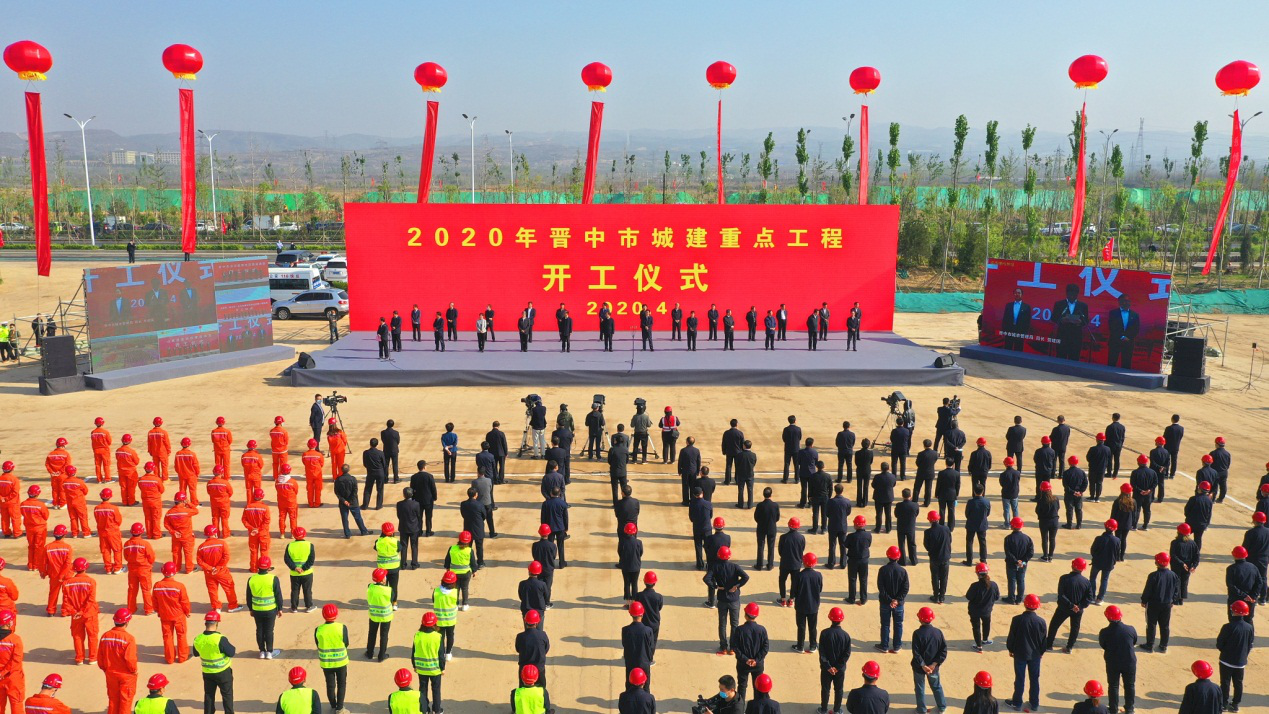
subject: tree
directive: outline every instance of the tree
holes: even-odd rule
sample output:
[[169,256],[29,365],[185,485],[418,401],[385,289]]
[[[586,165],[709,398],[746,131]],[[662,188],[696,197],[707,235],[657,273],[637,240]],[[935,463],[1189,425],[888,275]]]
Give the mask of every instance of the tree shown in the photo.
[[900,124],[896,122],[892,122],[889,126],[889,151],[885,162],[889,172],[888,180],[891,192],[891,203],[895,204],[899,204],[899,196],[894,187],[898,169],[901,164],[902,157],[899,151],[898,146],[900,135]]
[[[1178,254],[1183,251],[1188,265],[1189,257],[1188,242],[1185,235],[1185,229],[1189,213],[1189,205],[1194,199],[1194,188],[1198,181],[1206,163],[1203,157],[1203,150],[1208,134],[1208,123],[1204,121],[1197,121],[1194,126],[1194,132],[1192,136],[1190,158],[1185,161],[1185,169],[1190,177],[1189,189],[1183,202],[1178,195],[1178,207],[1181,213],[1180,224],[1177,236],[1177,243],[1173,253],[1172,272],[1175,273]],[[1188,287],[1189,276],[1191,271],[1186,269],[1186,287]]]
[[848,200],[851,192],[853,175],[850,161],[854,153],[854,139],[848,132],[844,137],[842,145],[842,157],[839,161],[838,166],[841,184]]
[[809,155],[806,148],[806,137],[807,133],[805,129],[800,128],[798,132],[795,151],[795,155],[798,165],[798,169],[797,188],[803,203],[805,201],[809,188],[806,171],[806,165],[809,159]]
[[964,147],[969,128],[966,116],[962,114],[957,117],[954,129],[954,143],[952,157],[950,161],[952,172],[952,185],[948,192],[948,202],[949,216],[944,244],[944,253],[942,261],[942,271],[940,275],[940,290],[944,290],[947,273],[947,259],[955,228],[955,210],[958,200],[958,185]]
[[762,187],[759,194],[759,203],[766,203],[768,199],[768,182],[772,176],[773,170],[772,152],[774,151],[775,145],[773,137],[773,133],[769,132],[763,143],[763,149],[759,157],[757,170],[763,181]]

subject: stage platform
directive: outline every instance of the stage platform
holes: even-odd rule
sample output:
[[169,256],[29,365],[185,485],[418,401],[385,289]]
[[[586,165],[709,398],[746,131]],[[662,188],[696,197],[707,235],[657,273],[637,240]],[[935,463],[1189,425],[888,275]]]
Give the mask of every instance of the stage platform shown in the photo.
[[88,388],[96,390],[110,390],[187,376],[295,358],[295,351],[291,346],[273,345],[236,352],[210,355],[84,375],[83,379]]
[[557,332],[539,329],[528,353],[520,353],[517,333],[499,333],[500,340],[488,342],[484,353],[479,353],[473,333],[467,332],[457,342],[448,342],[446,352],[434,352],[430,331],[424,331],[424,342],[405,341],[403,352],[393,353],[393,361],[379,361],[375,334],[358,331],[313,354],[315,368],[290,370],[292,386],[314,387],[487,386],[502,385],[606,385],[620,382],[664,386],[722,385],[761,386],[857,386],[962,385],[963,367],[937,368],[932,365],[938,355],[891,332],[865,332],[857,351],[846,351],[845,333],[834,333],[813,352],[806,349],[806,334],[790,332],[788,341],[778,342],[776,351],[764,351],[761,332],[757,342],[747,342],[743,332],[738,335],[734,351],[722,351],[722,336],[715,342],[699,339],[697,352],[686,351],[686,341],[671,341],[668,333],[654,333],[654,351],[642,352],[639,334],[621,333],[614,340],[614,352],[603,352],[596,333],[575,333],[570,353],[560,353]]
[[1147,389],[1158,389],[1165,386],[1167,376],[1122,369],[1104,365],[1073,361],[1048,356],[1032,354],[978,345],[968,345],[960,348],[960,357],[1021,367],[1049,373],[1053,373]]

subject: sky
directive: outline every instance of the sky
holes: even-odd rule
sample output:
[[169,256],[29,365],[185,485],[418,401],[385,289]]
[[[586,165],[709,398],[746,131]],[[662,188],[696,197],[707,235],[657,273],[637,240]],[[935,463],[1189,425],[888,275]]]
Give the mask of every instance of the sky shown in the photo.
[[[1216,70],[1234,58],[1269,64],[1269,50],[1258,33],[1238,29],[1269,27],[1269,3],[1202,0],[1015,2],[910,0],[906,2],[698,0],[595,1],[335,2],[293,0],[189,2],[39,0],[5,14],[2,44],[28,38],[47,46],[55,61],[47,82],[34,83],[44,96],[47,130],[75,129],[60,113],[98,117],[91,126],[128,135],[176,131],[178,81],[161,67],[163,47],[180,41],[200,49],[206,61],[195,86],[197,127],[319,136],[361,133],[403,138],[421,134],[424,96],[411,76],[417,63],[434,60],[448,69],[449,82],[441,94],[441,136],[467,133],[460,113],[478,116],[477,134],[586,130],[587,102],[597,96],[606,102],[605,133],[638,130],[712,132],[717,93],[705,83],[705,66],[720,58],[737,66],[738,79],[723,95],[725,127],[752,131],[800,126],[839,126],[843,115],[859,110],[846,80],[853,67],[872,64],[882,72],[882,85],[869,101],[874,128],[892,120],[919,127],[949,127],[962,112],[976,128],[992,118],[1011,130],[1028,124],[1064,133],[1082,97],[1065,75],[1070,61],[1084,53],[1100,54],[1109,63],[1109,78],[1089,94],[1089,130],[1118,128],[1131,139],[1142,116],[1148,130],[1189,131],[1196,119],[1209,119],[1222,134],[1234,101],[1220,96],[1212,81]],[[25,132],[21,82],[7,70],[0,81],[0,131]],[[580,68],[593,60],[609,64],[615,78],[607,94],[589,95],[580,80]],[[1269,108],[1269,84],[1240,101],[1245,109]],[[1248,127],[1249,136],[1269,134],[1269,119]]]

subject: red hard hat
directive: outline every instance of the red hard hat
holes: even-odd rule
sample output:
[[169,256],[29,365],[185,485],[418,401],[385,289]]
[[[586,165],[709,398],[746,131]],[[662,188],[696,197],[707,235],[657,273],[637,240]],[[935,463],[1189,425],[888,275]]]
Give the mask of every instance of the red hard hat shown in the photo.
[[981,561],[975,565],[975,574],[989,573],[989,567],[987,563]]
[[120,608],[115,613],[113,617],[113,623],[116,625],[120,625],[127,624],[132,619],[133,615],[132,611],[127,608]]
[[328,603],[322,607],[322,613],[323,619],[327,622],[332,622],[338,618],[339,610],[337,605],[333,603]]
[[1163,445],[1166,443],[1166,439],[1162,436],[1159,436],[1155,438],[1155,444],[1158,445]]
[[110,500],[113,496],[113,492],[110,488],[105,488],[100,491],[99,496],[102,501],[106,501]]
[[727,546],[720,546],[717,552],[717,559],[725,561],[730,560],[731,556],[731,549]]
[[541,620],[541,614],[535,609],[530,609],[524,616],[523,620],[525,624],[534,625],[540,624]]
[[936,511],[932,510],[927,513],[927,520],[932,523],[939,522],[941,519],[941,515]]
[[288,682],[293,685],[299,685],[304,683],[307,678],[307,671],[302,667],[297,666],[290,669],[288,673]]
[[1192,532],[1192,527],[1187,523],[1182,523],[1177,526],[1177,533],[1180,535],[1190,535]]
[[714,529],[723,529],[726,525],[725,520],[721,517],[715,517],[712,524]]
[[1202,463],[1206,464],[1210,464],[1214,461],[1213,457],[1209,454],[1204,454],[1201,459]]
[[862,515],[857,515],[853,520],[853,525],[857,528],[865,527],[867,523],[866,518]]
[[672,411],[672,409],[669,405],[664,408],[664,412],[668,413]]
[[1123,483],[1120,487],[1121,493],[1131,493],[1133,489],[1129,483]]
[[870,660],[865,663],[862,668],[862,673],[865,678],[870,679],[879,679],[881,672],[881,666],[875,661]]
[[249,450],[253,450],[257,448],[258,444],[257,440],[252,439],[247,442],[246,446]]
[[758,676],[755,680],[754,685],[756,690],[761,693],[769,693],[773,686],[773,681],[770,675],[764,673]]
[[1016,516],[1010,520],[1010,528],[1016,530],[1021,530],[1024,526],[1024,520]]
[[257,561],[257,570],[268,570],[272,569],[272,562],[270,556],[260,556]]
[[252,495],[253,500],[257,501],[264,500],[265,494],[262,488],[257,488],[253,490]]
[[175,575],[177,571],[177,565],[173,562],[169,561],[164,563],[161,569],[163,576],[168,577]]
[[131,434],[124,434],[121,438],[122,444],[128,444],[132,442],[133,438]]
[[442,584],[455,584],[457,581],[457,574],[452,571],[447,570],[442,577]]
[[1006,457],[1003,461],[1005,466],[1012,466],[1016,463],[1013,457]]
[[219,623],[222,619],[221,614],[218,610],[213,609],[208,611],[205,615],[204,620],[206,622],[215,622]]
[[1069,465],[1074,466],[1080,464],[1079,460],[1077,456],[1071,455],[1067,460]]
[[532,561],[528,567],[528,571],[530,575],[539,575],[542,573],[543,569],[542,563],[538,561]]
[[174,501],[177,503],[185,502],[188,497],[185,491],[178,491],[174,497]]
[[407,689],[411,687],[413,678],[413,672],[407,668],[402,668],[397,670],[394,676],[394,682],[400,689]]
[[156,467],[154,463],[148,461],[144,464],[143,468],[146,473],[150,473],[155,471]]
[[926,624],[935,621],[935,613],[930,607],[921,607],[917,614],[919,622]]
[[1106,437],[1105,433],[1101,432],[1100,432],[1096,434],[1095,439],[1098,441],[1105,441]]
[[1104,609],[1104,614],[1108,621],[1116,622],[1122,620],[1122,611],[1118,606],[1110,605]]
[[831,622],[842,622],[844,619],[844,611],[838,607],[834,607],[829,611],[828,617]]
[[165,688],[170,683],[167,677],[161,673],[151,676],[147,682],[147,690],[156,691]]
[[1041,443],[1046,445],[1051,443],[1051,439],[1049,436],[1045,435],[1041,437]]
[[0,627],[11,629],[16,619],[16,615],[13,611],[7,610],[0,610]]
[[810,568],[815,566],[818,562],[817,557],[814,553],[804,553],[802,560],[804,567]]
[[458,540],[460,544],[469,544],[472,542],[473,536],[471,532],[467,531],[462,531],[459,535]]
[[533,685],[538,681],[539,675],[538,667],[532,664],[526,664],[521,668],[520,675],[521,681],[527,685]]
[[336,424],[336,419],[332,417],[328,419],[328,422],[327,422],[329,426],[335,426]]
[[1154,556],[1154,561],[1157,566],[1165,567],[1170,564],[1170,555],[1166,552],[1159,552]]
[[1225,438],[1222,436],[1216,436],[1214,442],[1215,440],[1215,444],[1219,445],[1223,445],[1225,442]]
[[794,517],[789,519],[787,524],[790,529],[797,529],[801,526],[800,519]]
[[296,539],[303,540],[307,535],[307,531],[304,527],[296,526],[292,532],[292,536]]
[[1045,481],[1040,484],[1040,491],[1048,492],[1052,490],[1052,486],[1049,481]]
[[388,574],[388,570],[381,568],[375,568],[372,572],[372,581],[375,583],[381,584],[385,582]]
[[631,670],[628,679],[628,683],[637,687],[641,687],[645,685],[647,681],[647,675],[644,669],[636,667]]
[[281,474],[290,474],[292,471],[290,464],[282,464],[279,469]]
[[896,546],[891,545],[887,550],[886,553],[888,560],[898,560],[901,556],[900,549]]
[[68,531],[67,526],[60,524],[53,529],[53,535],[56,537],[63,537],[67,535]]
[[156,417],[152,419],[152,424],[156,427],[163,425],[163,419],[160,417]]
[[433,612],[426,612],[421,619],[421,623],[423,627],[435,627],[437,624],[437,615]]
[[645,607],[641,602],[635,601],[629,605],[628,614],[632,617],[642,617],[645,613]]
[[1078,557],[1072,560],[1071,566],[1073,570],[1079,571],[1083,571],[1087,569],[1087,562],[1083,557]]
[[3,472],[12,472],[15,468],[14,462],[10,461],[6,461],[0,466],[0,470],[3,470]]
[[1144,454],[1142,454],[1137,456],[1137,463],[1140,465],[1144,465],[1149,462],[1149,458]]
[[56,448],[62,448],[68,445],[67,439],[63,437],[58,437],[55,442]]
[[72,562],[72,570],[75,572],[85,572],[88,568],[89,564],[86,558],[78,557]]
[[744,610],[746,616],[754,618],[758,617],[760,613],[760,606],[755,602],[749,602],[746,606]]
[[1264,524],[1268,519],[1264,511],[1258,511],[1253,514],[1253,522],[1259,524]]
[[1211,483],[1207,481],[1201,481],[1198,486],[1199,489],[1205,492],[1210,492],[1212,488]]
[[1246,559],[1248,555],[1248,552],[1245,547],[1240,545],[1233,548],[1232,553],[1233,558],[1241,560],[1242,559]]
[[285,419],[281,416],[275,416],[274,421],[275,425],[279,425],[283,423]]
[[632,536],[637,535],[638,531],[637,525],[632,522],[625,525],[623,530],[626,535]]
[[658,581],[657,575],[655,571],[649,571],[644,574],[643,581],[645,585],[655,585]]
[[104,418],[100,417],[96,417],[94,420],[94,424],[99,427],[103,425],[104,425],[105,421]]
[[1197,660],[1192,664],[1191,669],[1192,673],[1199,679],[1210,679],[1213,674],[1213,668],[1211,664],[1202,660]]
[[390,536],[394,534],[395,530],[395,525],[390,522],[386,522],[381,525],[381,534],[384,536]]
[[310,439],[306,442],[309,449],[316,449],[318,445],[318,441],[315,439]]
[[1118,529],[1118,522],[1114,519],[1109,519],[1104,523],[1105,529],[1113,531]]
[[1102,683],[1096,680],[1088,680],[1084,686],[1083,691],[1089,697],[1096,698],[1104,696],[1105,692]]
[[77,473],[77,467],[73,465],[66,465],[64,471],[64,473],[69,476],[75,476]]
[[0,557],[0,570],[3,570],[6,566],[7,565],[7,561],[2,557]]
[[131,525],[130,530],[131,535],[136,536],[140,536],[145,532],[145,528],[143,524],[138,522]]
[[1238,600],[1231,604],[1231,610],[1233,615],[1238,616],[1249,616],[1250,610],[1248,603],[1243,600]]
[[215,420],[216,426],[222,426],[226,423],[226,419],[222,416],[218,416]]
[[548,524],[542,523],[538,529],[538,533],[540,537],[547,537],[551,534],[552,530]]
[[987,444],[987,440],[983,437],[979,437],[976,442],[978,446],[984,446]]
[[980,688],[986,689],[990,689],[993,685],[992,675],[986,671],[980,671],[974,676],[973,681],[974,685]]
[[188,447],[192,445],[192,440],[188,437],[184,437],[186,438],[182,438],[180,443],[182,447]]
[[1029,610],[1035,610],[1039,608],[1041,604],[1040,597],[1034,594],[1028,594],[1024,599],[1024,607]]
[[60,674],[53,673],[46,676],[41,685],[44,688],[60,689],[63,685],[63,681]]

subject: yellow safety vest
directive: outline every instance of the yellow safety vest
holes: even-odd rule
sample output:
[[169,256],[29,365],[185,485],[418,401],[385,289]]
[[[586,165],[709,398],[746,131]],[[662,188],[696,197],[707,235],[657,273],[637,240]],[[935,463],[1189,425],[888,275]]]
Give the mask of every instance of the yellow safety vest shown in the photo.
[[274,576],[267,574],[258,573],[249,577],[248,588],[252,597],[252,611],[267,611],[274,610],[276,606],[274,587]]
[[209,633],[205,632],[196,636],[193,641],[193,645],[201,660],[202,672],[206,674],[215,674],[230,668],[230,660],[221,652],[220,645],[223,635],[218,632]]
[[417,674],[425,676],[434,676],[441,675],[440,662],[442,639],[441,634],[437,631],[429,632],[417,631],[413,639],[413,664]]
[[436,587],[433,592],[433,609],[436,616],[438,627],[452,627],[456,626],[458,599],[458,591],[454,589],[446,589],[442,587]]
[[278,701],[278,706],[284,714],[311,714],[313,710],[312,704],[313,690],[303,686],[296,686],[283,692]]
[[161,696],[148,696],[138,700],[134,706],[134,714],[165,714],[169,698]]
[[[305,540],[301,541],[293,541],[287,545],[286,552],[292,561],[298,565],[306,562],[312,552],[313,547],[310,542]],[[292,575],[300,576],[309,575],[313,570],[312,566],[306,570],[291,571]]]
[[399,569],[400,565],[400,558],[399,549],[400,543],[399,539],[389,536],[381,536],[376,541],[374,546],[377,554],[377,567],[384,569]]
[[390,714],[421,714],[420,705],[419,694],[411,689],[401,689],[390,694],[388,701]]
[[392,622],[394,614],[391,599],[391,587],[385,584],[370,583],[367,589],[367,596],[370,620],[374,622]]
[[457,575],[467,574],[471,572],[470,564],[472,551],[470,547],[465,548],[456,544],[451,546],[448,552],[450,564],[450,570]]
[[332,669],[347,666],[349,662],[347,648],[344,642],[344,626],[338,623],[325,623],[315,628],[315,639],[318,650],[320,668],[325,669]]
[[537,686],[522,686],[515,689],[513,698],[515,709],[515,714],[546,714],[544,688]]

